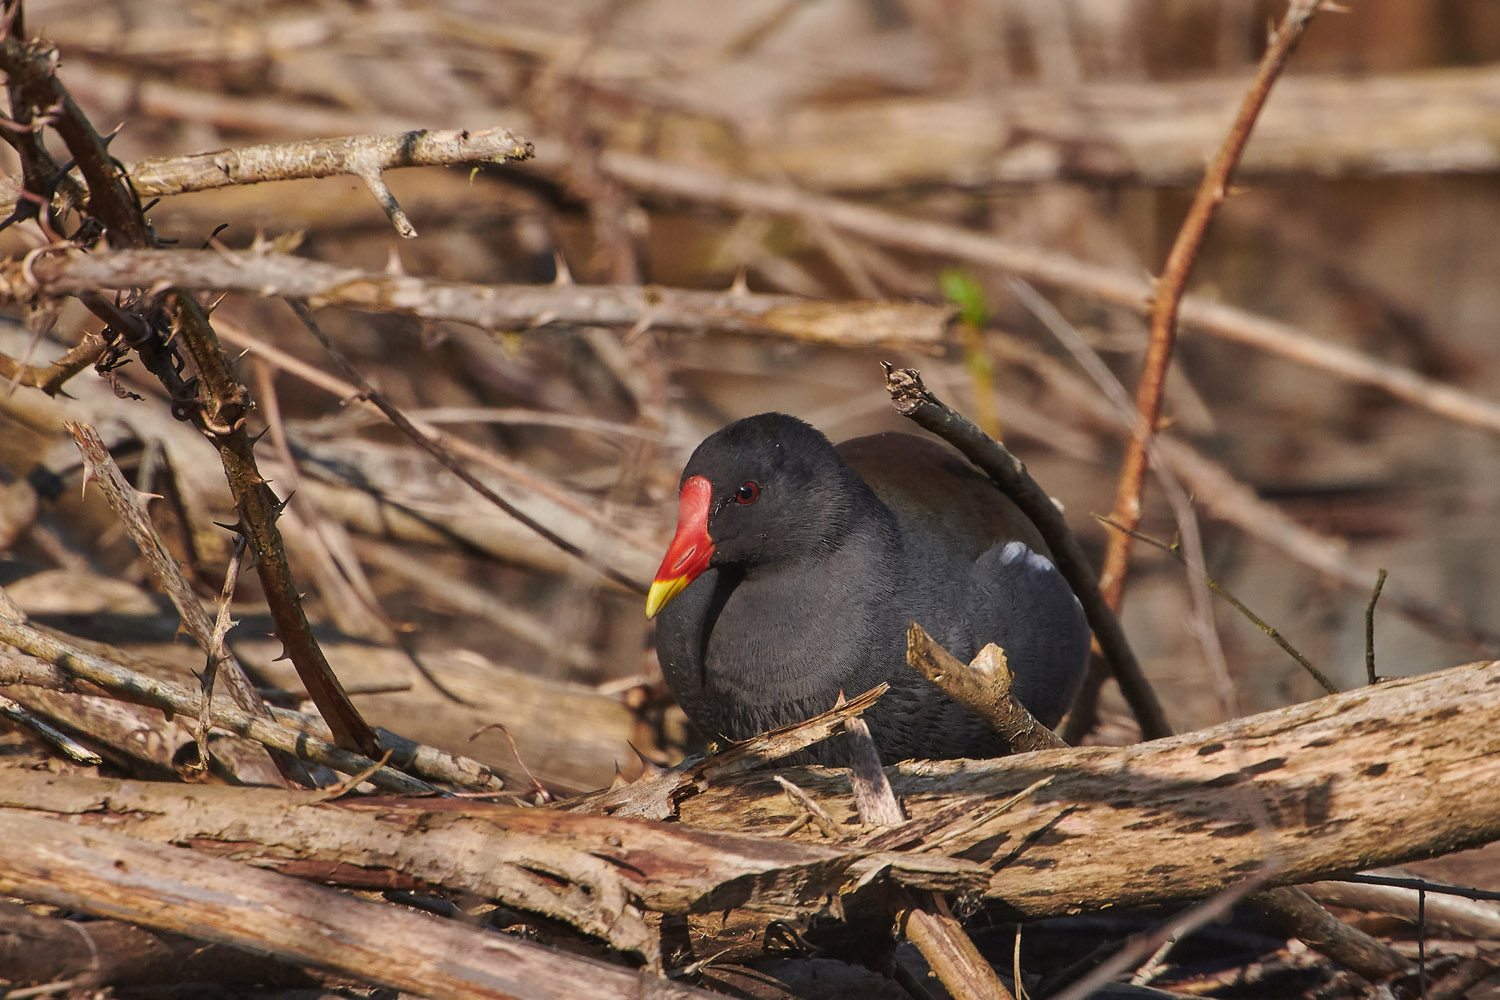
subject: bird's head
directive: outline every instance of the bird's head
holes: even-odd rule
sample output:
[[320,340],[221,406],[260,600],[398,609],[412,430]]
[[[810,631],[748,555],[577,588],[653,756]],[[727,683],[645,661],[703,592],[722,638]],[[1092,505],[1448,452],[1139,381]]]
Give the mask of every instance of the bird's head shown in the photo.
[[652,617],[710,566],[734,568],[749,572],[761,566],[795,563],[825,551],[847,532],[853,493],[865,488],[822,433],[797,418],[777,413],[766,413],[738,420],[705,439],[690,458],[681,477],[678,526],[647,596],[647,616]]

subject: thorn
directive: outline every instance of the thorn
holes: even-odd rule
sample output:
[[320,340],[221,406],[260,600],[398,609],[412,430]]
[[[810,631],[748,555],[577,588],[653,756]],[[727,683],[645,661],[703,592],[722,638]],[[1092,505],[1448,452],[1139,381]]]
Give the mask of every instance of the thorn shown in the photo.
[[642,777],[665,773],[667,769],[663,767],[646,757],[642,751],[634,745],[632,741],[626,740],[627,744],[637,757],[643,769]]
[[640,318],[625,334],[622,339],[622,344],[629,345],[634,343],[652,326],[652,316],[648,313]]
[[615,791],[630,784],[625,779],[619,767],[617,762],[615,765],[615,773],[610,786],[610,791]]
[[282,500],[273,507],[272,514],[272,520],[274,521],[280,518],[295,495],[295,489]]
[[553,284],[557,286],[570,286],[575,283],[569,267],[564,256],[560,250],[554,250],[555,276]]
[[249,436],[250,445],[253,447],[270,432],[271,427],[267,426],[260,431]]
[[138,489],[134,491],[137,497],[144,503],[149,504],[149,500],[160,499],[164,499],[163,495],[157,493],[149,492]]
[[283,645],[282,652],[270,662],[278,662],[290,660],[290,655]]
[[737,269],[735,277],[729,289],[729,294],[738,296],[749,295],[747,276],[747,271],[746,266],[742,265]]
[[525,332],[532,332],[545,326],[555,320],[559,314],[555,311],[546,311],[534,317],[530,325],[527,327]]

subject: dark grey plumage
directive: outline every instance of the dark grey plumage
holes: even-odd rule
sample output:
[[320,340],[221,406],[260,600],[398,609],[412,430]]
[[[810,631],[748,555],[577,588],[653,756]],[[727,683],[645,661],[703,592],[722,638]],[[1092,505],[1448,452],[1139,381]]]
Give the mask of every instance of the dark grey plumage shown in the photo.
[[[966,660],[990,641],[1006,649],[1019,699],[1045,724],[1054,726],[1071,701],[1084,672],[1089,635],[1082,609],[1050,561],[1030,521],[958,455],[936,441],[898,433],[859,438],[837,446],[804,422],[782,414],[762,414],[732,423],[704,441],[687,463],[682,482],[701,475],[712,487],[706,527],[715,551],[706,569],[660,609],[657,652],[670,690],[704,735],[739,739],[831,709],[840,689],[851,697],[885,681],[892,688],[866,715],[883,759],[984,757],[1004,750],[992,731],[904,664],[906,626],[914,619],[955,655]],[[813,749],[812,759],[843,764],[843,750],[834,743]],[[735,491],[754,483],[753,502],[735,501]]]

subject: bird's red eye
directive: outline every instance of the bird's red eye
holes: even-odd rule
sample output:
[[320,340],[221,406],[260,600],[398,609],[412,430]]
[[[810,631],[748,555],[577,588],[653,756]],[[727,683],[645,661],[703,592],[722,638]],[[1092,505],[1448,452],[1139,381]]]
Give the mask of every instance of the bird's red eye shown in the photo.
[[740,485],[734,493],[734,497],[737,502],[743,504],[748,504],[752,503],[757,499],[759,492],[759,487],[754,481],[746,481]]

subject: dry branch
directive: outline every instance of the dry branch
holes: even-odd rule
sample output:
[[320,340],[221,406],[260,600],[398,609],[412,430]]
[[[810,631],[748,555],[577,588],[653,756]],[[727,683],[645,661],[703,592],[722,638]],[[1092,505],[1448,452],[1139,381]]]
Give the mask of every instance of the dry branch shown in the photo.
[[[247,536],[276,630],[313,701],[325,716],[340,747],[376,755],[376,735],[363,721],[329,668],[313,636],[275,519],[282,504],[259,472],[245,420],[253,402],[232,371],[202,305],[186,290],[170,296],[175,317],[159,302],[143,302],[124,309],[95,290],[85,290],[79,299],[106,322],[165,388],[177,412],[194,422],[217,448],[240,520],[238,527]],[[110,247],[142,249],[159,245],[121,167],[57,77],[56,52],[39,43],[6,38],[0,45],[0,69],[6,73],[12,116],[23,123],[41,114],[62,138],[88,190],[85,208],[95,227],[102,226]],[[50,209],[50,186],[65,174],[33,133],[28,131],[23,162],[28,190],[49,192],[41,202]],[[182,347],[197,373],[191,380],[185,376]],[[7,30],[21,27],[14,19],[6,24]]]
[[[174,714],[197,718],[203,700],[183,685],[138,674],[29,625],[0,617],[0,641],[35,659],[34,663],[11,657],[7,668],[18,672],[19,683],[36,683],[50,687],[64,686],[73,680],[84,680],[121,698]],[[351,775],[362,773],[373,763],[370,759],[251,714],[227,702],[215,706],[213,727]],[[499,781],[483,765],[440,751],[431,752],[432,760],[453,778],[463,773],[488,786],[488,790],[499,790]],[[437,791],[432,785],[391,768],[381,768],[367,778],[380,788],[406,794],[429,794]],[[402,762],[409,767],[418,758]]]
[[[1021,184],[1060,179],[1178,185],[1200,177],[1205,153],[1221,138],[1227,112],[1244,91],[1240,80],[1139,81],[1118,78],[1063,87],[1009,83],[1002,102],[990,96],[904,96],[854,101],[808,102],[777,118],[776,167],[795,182],[808,188],[880,193],[907,186]],[[1241,169],[1254,177],[1309,174],[1330,178],[1412,173],[1489,172],[1500,166],[1500,137],[1492,110],[1500,94],[1500,66],[1489,64],[1390,74],[1299,74],[1279,84],[1282,97],[1265,111]],[[133,107],[156,119],[201,121],[238,132],[312,135],[341,133],[411,124],[393,116],[198,89],[79,61],[68,66],[69,85],[93,104],[113,108]],[[726,158],[722,126],[707,121],[697,128],[673,128],[668,152],[679,163],[712,163]],[[604,121],[606,148],[639,155],[659,146],[660,137],[617,111]],[[510,115],[516,128],[536,134],[522,115]],[[147,188],[143,197],[174,193]]]
[[[1009,741],[1014,753],[1067,746],[1060,737],[1041,725],[1009,694],[1010,676],[1003,653],[994,645],[988,646],[967,666],[932,640],[922,628],[913,622],[908,631],[908,663],[957,701],[986,720]],[[1279,887],[1252,893],[1248,900],[1278,923],[1288,935],[1294,936],[1375,983],[1407,969],[1407,962],[1372,937],[1336,919],[1302,891],[1293,887]]]
[[552,323],[763,334],[842,346],[940,346],[954,307],[900,302],[815,302],[794,296],[682,290],[651,286],[481,285],[368,271],[277,254],[227,251],[139,250],[88,254],[66,252],[44,255],[23,267],[15,262],[8,268],[4,294],[17,301],[103,289],[162,288],[233,291],[305,299],[315,307],[336,306],[472,324],[487,329],[528,329]]
[[552,1000],[566,996],[589,996],[609,1000],[637,1000],[644,997],[707,997],[703,991],[587,958],[566,955],[540,945],[373,902],[181,848],[152,844],[116,833],[13,812],[0,817],[0,892],[127,921],[162,930],[266,952],[286,960],[332,969],[356,978],[438,999]]
[[[234,654],[223,646],[222,638],[151,521],[145,501],[123,475],[95,427],[70,421],[64,424],[77,445],[85,463],[86,477],[95,481],[145,560],[155,579],[171,599],[180,616],[181,627],[199,644],[207,656],[203,679],[204,694],[199,713],[200,730],[208,725],[217,678],[222,675],[225,694],[244,712],[269,720],[270,712]],[[291,757],[277,755],[274,768],[261,749],[250,744],[248,749],[233,755],[236,774],[245,782],[255,784],[282,784],[284,774],[310,784],[306,771]],[[208,766],[207,754],[201,756],[201,766]]]
[[783,758],[834,735],[850,720],[857,717],[889,688],[882,684],[825,712],[797,724],[777,729],[734,744],[706,758],[690,758],[673,768],[650,773],[636,781],[567,803],[567,808],[574,811],[662,819],[675,815],[677,802],[716,781],[754,769],[768,762]]
[[917,623],[912,622],[908,628],[906,662],[926,679],[939,687],[952,699],[982,718],[1004,737],[1011,753],[1019,753],[1060,747],[1067,745],[1053,731],[1041,725],[1010,693],[1012,678],[1004,652],[992,643],[984,647],[969,664],[964,664],[940,645]]
[[983,883],[984,870],[963,860],[880,851],[849,844],[832,846],[629,819],[447,799],[348,798],[328,801],[315,792],[122,781],[11,771],[0,774],[0,815],[46,814],[156,842],[185,844],[312,880],[366,889],[413,888],[472,892],[520,910],[551,917],[609,941],[615,947],[650,956],[655,948],[639,910],[670,914],[711,913],[744,907],[771,919],[792,919],[827,910],[840,897],[847,905],[895,886],[957,892]]
[[[1169,364],[1177,338],[1177,317],[1192,267],[1217,208],[1227,197],[1230,181],[1270,92],[1321,5],[1321,0],[1294,0],[1274,33],[1227,135],[1204,174],[1192,204],[1178,232],[1162,272],[1153,285],[1149,314],[1149,338],[1136,393],[1137,422],[1122,462],[1111,519],[1124,529],[1111,532],[1103,567],[1099,575],[1099,587],[1109,605],[1118,613],[1121,606],[1133,532],[1140,526],[1141,499],[1151,442],[1159,421]],[[1087,683],[1096,686],[1101,677],[1092,671]]]
[[68,982],[71,987],[95,989],[104,986],[177,986],[186,982],[211,982],[250,986],[271,981],[287,986],[311,981],[299,969],[233,948],[211,945],[179,935],[157,933],[114,920],[81,921],[38,915],[17,904],[0,903],[0,969],[12,987]]
[[[1186,442],[1169,434],[1159,434],[1155,442],[1166,463],[1191,493],[1197,507],[1230,524],[1297,561],[1363,592],[1375,577],[1374,567],[1361,566],[1350,557],[1347,544],[1298,522],[1233,475],[1223,464],[1212,460]],[[1117,411],[1092,386],[1037,349],[1011,336],[993,336],[988,343],[1006,362],[1021,366],[1043,380],[1051,391],[1064,401],[1064,408],[1101,433],[1118,436],[1123,426]],[[1500,636],[1472,623],[1458,607],[1437,605],[1417,594],[1387,587],[1385,599],[1425,627],[1480,648],[1500,649]]]
[[[1276,881],[1293,884],[1369,867],[1428,857],[1500,839],[1500,802],[1472,792],[1500,776],[1500,661],[1487,661],[1263,713],[1190,734],[1124,748],[1065,748],[988,761],[918,762],[893,768],[890,781],[913,819],[890,833],[884,843],[943,841],[942,852],[984,861],[995,872],[983,892],[1019,916],[1038,917],[1085,909],[1201,897],[1220,891],[1274,857],[1280,863]],[[795,815],[778,784],[754,775],[682,800],[678,812],[687,823],[752,831],[782,829]],[[792,778],[842,824],[854,816],[846,785],[809,772]],[[993,806],[1049,775],[1053,780],[1002,814],[986,816]],[[1269,815],[1271,828],[1257,826],[1258,815]]]
[[365,135],[270,144],[178,157],[145,159],[133,165],[129,172],[137,195],[147,198],[235,185],[346,174],[361,177],[403,238],[418,235],[380,176],[384,171],[403,167],[525,161],[535,153],[529,140],[501,128],[480,130],[419,130],[383,135]]

